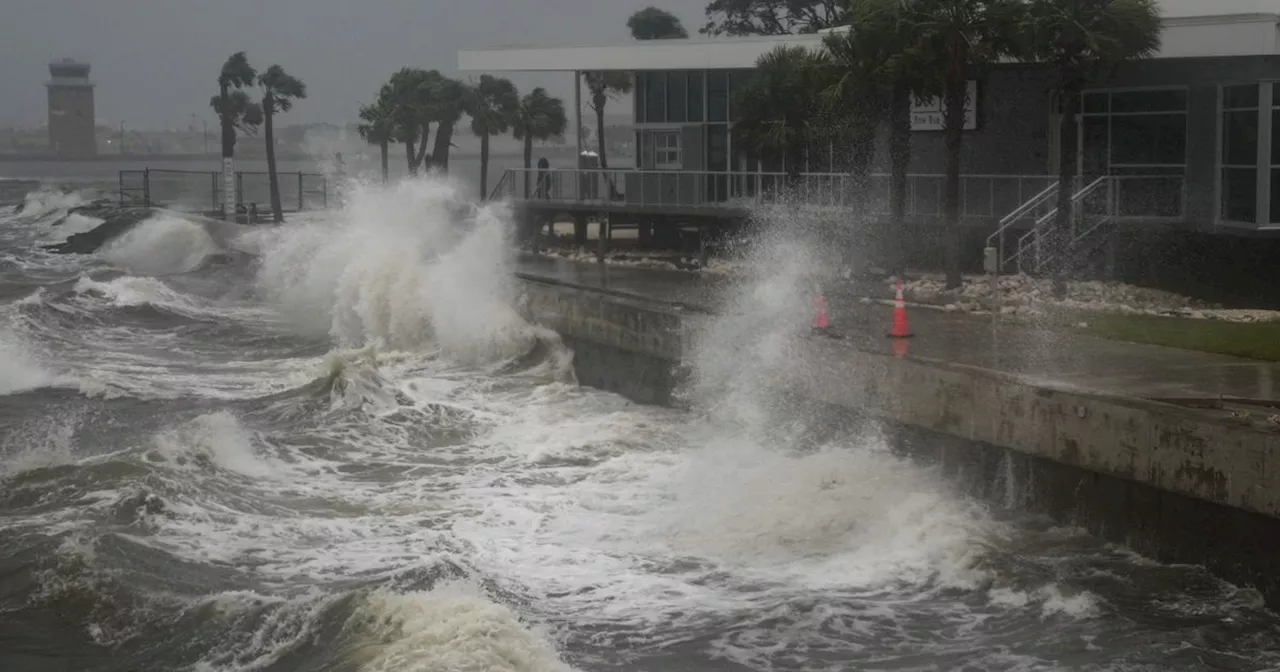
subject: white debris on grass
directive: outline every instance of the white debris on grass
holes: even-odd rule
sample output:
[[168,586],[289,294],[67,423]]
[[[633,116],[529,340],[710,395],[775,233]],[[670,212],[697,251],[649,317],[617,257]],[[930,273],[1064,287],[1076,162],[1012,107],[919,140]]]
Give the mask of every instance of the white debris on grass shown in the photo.
[[[1023,316],[1041,316],[1054,309],[1061,309],[1135,315],[1174,316],[1195,319],[1212,319],[1237,322],[1260,322],[1280,319],[1280,311],[1236,309],[1226,309],[1210,303],[1163,291],[1114,282],[1092,281],[1068,281],[1066,296],[1061,299],[1055,297],[1052,280],[1034,278],[1024,275],[1009,275],[998,278],[1001,314]],[[965,276],[961,289],[946,291],[943,276],[928,275],[904,282],[904,290],[909,300],[940,305],[949,312],[980,312],[988,310],[991,293],[990,276]],[[894,283],[889,283],[891,292]]]
[[[622,250],[609,252],[605,257],[606,265],[672,270],[697,271],[720,275],[731,275],[741,270],[743,262],[717,258],[709,258],[706,267],[701,266],[698,255],[656,254]],[[541,254],[549,257],[566,259],[579,262],[594,263],[599,259],[596,251],[588,248],[563,248],[544,250]]]

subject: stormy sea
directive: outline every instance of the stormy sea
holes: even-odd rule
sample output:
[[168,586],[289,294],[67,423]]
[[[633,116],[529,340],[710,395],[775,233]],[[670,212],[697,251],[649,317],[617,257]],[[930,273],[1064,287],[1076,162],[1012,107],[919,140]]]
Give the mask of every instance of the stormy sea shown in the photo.
[[458,671],[641,670],[1259,670],[1280,668],[1280,621],[1253,590],[1216,580],[1197,567],[1162,565],[1041,518],[963,495],[932,469],[894,455],[874,425],[834,430],[772,398],[760,381],[796,351],[783,309],[803,279],[802,254],[779,243],[765,278],[743,281],[695,351],[681,409],[649,407],[575,384],[571,351],[554,335],[522,319],[510,218],[501,204],[477,208],[448,182],[426,179],[352,188],[344,208],[300,215],[279,226],[240,226],[173,211],[113,207],[90,192],[40,187],[0,213],[0,670],[7,672],[192,670]]

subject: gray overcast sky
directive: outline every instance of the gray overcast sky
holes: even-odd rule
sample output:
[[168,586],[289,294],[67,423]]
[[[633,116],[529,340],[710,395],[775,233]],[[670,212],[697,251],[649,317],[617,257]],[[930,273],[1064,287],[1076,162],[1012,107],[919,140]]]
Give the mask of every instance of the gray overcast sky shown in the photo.
[[[49,58],[74,57],[92,63],[98,118],[108,123],[125,122],[130,129],[187,126],[193,113],[210,122],[214,118],[208,106],[218,68],[230,52],[244,49],[259,70],[277,62],[307,83],[310,98],[295,107],[287,122],[348,121],[394,70],[409,65],[455,74],[458,48],[510,44],[554,44],[630,40],[624,21],[635,10],[654,3],[678,14],[692,33],[702,24],[706,0],[610,0],[466,0],[460,3],[443,0],[2,0],[4,17],[0,29],[0,125],[34,126],[43,122],[46,114],[45,83]],[[562,97],[572,95],[571,75],[513,75],[518,87],[546,85]]]
[[[0,125],[36,125],[44,121],[47,60],[67,56],[91,61],[97,88],[97,116],[106,123],[125,122],[131,129],[187,126],[193,114],[211,121],[208,105],[218,68],[229,52],[245,50],[260,69],[277,62],[307,82],[310,96],[289,115],[288,122],[342,122],[353,119],[360,104],[369,100],[390,72],[407,65],[454,72],[458,48],[512,44],[570,44],[629,40],[624,21],[634,10],[652,4],[676,13],[692,33],[702,24],[706,0],[470,0],[461,2],[409,0],[3,0],[5,19],[0,26]],[[1280,11],[1280,0],[1160,0],[1170,13],[1223,13],[1245,11]],[[569,75],[513,75],[521,89],[544,84],[566,99],[572,93]]]

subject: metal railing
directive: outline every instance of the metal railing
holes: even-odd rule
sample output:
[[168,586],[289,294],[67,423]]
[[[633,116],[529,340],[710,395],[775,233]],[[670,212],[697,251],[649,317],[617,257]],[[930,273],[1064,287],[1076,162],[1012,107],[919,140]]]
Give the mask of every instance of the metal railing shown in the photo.
[[[1012,264],[1018,272],[1039,272],[1063,255],[1090,248],[1091,243],[1120,223],[1171,222],[1184,220],[1186,208],[1185,180],[1182,176],[1164,175],[1107,175],[1096,178],[1071,195],[1071,211],[1065,231],[1057,231],[1058,207],[1045,208],[1050,203],[1056,203],[1057,188],[1047,189],[1002,219],[1000,228],[988,240],[988,245],[997,247],[998,270],[1003,271]],[[1039,211],[1030,228],[1018,237],[1013,251],[1006,255],[1003,242],[1007,228]]]
[[[772,204],[805,205],[823,207],[865,207],[875,214],[889,214],[890,174],[874,174],[860,179],[846,173],[803,173],[793,177],[783,173],[742,173],[703,171],[640,170],[628,169],[508,169],[489,194],[489,199],[573,204],[671,208],[744,208]],[[961,177],[961,217],[993,219],[1014,208],[1057,179],[1047,175],[965,175]],[[913,174],[908,176],[906,211],[911,217],[941,217],[944,212],[945,174]]]
[[[1085,185],[1080,177],[1075,177],[1075,191],[1071,197],[1071,213],[1068,232],[1054,246],[1052,253],[1045,250],[1051,227],[1056,224],[1059,189],[1055,183],[1004,216],[997,225],[996,232],[987,237],[987,246],[996,249],[997,269],[1003,273],[1007,269],[1039,271],[1057,255],[1056,247],[1064,247],[1068,250],[1079,250],[1081,243],[1112,224],[1172,223],[1183,220],[1187,211],[1187,196],[1184,175],[1104,175]],[[1011,251],[1006,251],[1005,239],[1013,233],[1019,234]],[[1028,259],[1028,254],[1034,252],[1034,259]]]
[[[221,171],[191,171],[163,169],[119,170],[119,200],[121,205],[162,206],[199,211],[218,212],[223,208],[223,181]],[[277,174],[282,206],[285,210],[298,211],[326,208],[328,204],[328,186],[326,175],[314,173],[291,172]],[[236,205],[247,206],[256,204],[262,213],[270,211],[269,173],[261,171],[240,171],[235,174]]]

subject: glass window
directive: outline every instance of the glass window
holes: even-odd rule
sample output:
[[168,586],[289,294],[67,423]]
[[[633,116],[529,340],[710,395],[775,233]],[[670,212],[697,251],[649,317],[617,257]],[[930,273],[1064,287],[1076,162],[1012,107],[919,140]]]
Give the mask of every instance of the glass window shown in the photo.
[[1108,113],[1110,96],[1106,93],[1094,92],[1096,93],[1085,93],[1083,96],[1083,103],[1082,108],[1084,113]]
[[1223,109],[1257,108],[1259,104],[1259,86],[1254,84],[1227,86],[1223,88]]
[[667,123],[684,123],[687,119],[687,84],[685,72],[669,72],[667,76],[667,89],[666,119]]
[[707,122],[723,122],[728,121],[728,73],[724,71],[709,71],[707,77],[708,107]]
[[645,95],[646,101],[645,110],[646,108],[645,123],[665,123],[666,101],[666,79],[662,72],[650,72],[646,78]]
[[1256,222],[1257,188],[1257,168],[1224,168],[1222,172],[1222,217],[1226,220],[1251,223]]
[[806,172],[817,173],[825,173],[832,172],[832,144],[824,139],[819,139],[811,142],[807,149],[807,153]]
[[1271,173],[1270,192],[1271,196],[1270,201],[1270,222],[1274,224],[1280,223],[1280,192],[1280,169],[1272,168]]
[[1257,165],[1258,133],[1258,116],[1256,111],[1233,111],[1223,112],[1223,154],[1222,161],[1223,165],[1253,166]]
[[1110,113],[1115,114],[1142,112],[1151,112],[1186,111],[1187,107],[1186,91],[1181,89],[1167,89],[1165,90],[1149,90],[1112,92],[1111,97],[1111,104]]
[[681,134],[677,131],[657,131],[652,134],[654,149],[654,161],[656,169],[677,170],[682,167],[681,144]]
[[644,72],[637,72],[635,76],[633,102],[634,123],[645,123],[645,91],[648,73]]
[[1186,160],[1186,114],[1146,114],[1111,117],[1111,165],[1159,165],[1184,164]]
[[726,124],[713,124],[707,126],[707,170],[723,172],[728,170],[728,158],[727,151],[728,129]]
[[703,121],[704,92],[702,71],[692,71],[687,73],[687,120],[691,122],[699,122]]
[[735,98],[737,93],[748,85],[750,78],[754,76],[754,71],[744,70],[741,71],[734,71],[729,74],[729,88],[728,99],[729,105],[729,121],[737,119]]
[[[1271,148],[1271,165],[1280,165],[1280,107],[1274,108],[1271,113],[1272,119]],[[1275,99],[1280,103],[1280,98]]]

